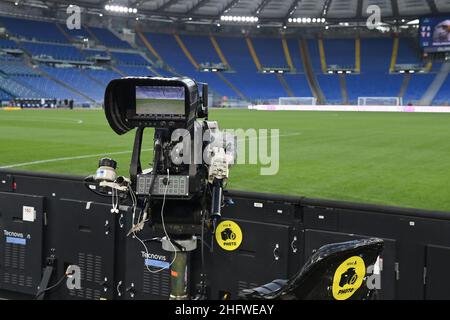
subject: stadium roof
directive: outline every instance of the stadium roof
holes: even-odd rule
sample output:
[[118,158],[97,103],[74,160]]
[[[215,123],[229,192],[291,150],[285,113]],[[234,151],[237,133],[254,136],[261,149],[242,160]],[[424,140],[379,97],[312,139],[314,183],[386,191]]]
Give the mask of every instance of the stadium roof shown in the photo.
[[64,6],[71,4],[94,10],[104,10],[106,5],[119,5],[137,9],[139,14],[148,17],[154,16],[176,18],[218,21],[222,15],[233,16],[258,17],[260,21],[284,22],[291,18],[300,18],[304,17],[315,18],[325,18],[329,20],[361,20],[368,16],[367,9],[369,5],[379,5],[382,17],[391,19],[444,14],[450,12],[450,0],[7,0],[13,2],[19,2],[23,5],[27,3],[46,6]]

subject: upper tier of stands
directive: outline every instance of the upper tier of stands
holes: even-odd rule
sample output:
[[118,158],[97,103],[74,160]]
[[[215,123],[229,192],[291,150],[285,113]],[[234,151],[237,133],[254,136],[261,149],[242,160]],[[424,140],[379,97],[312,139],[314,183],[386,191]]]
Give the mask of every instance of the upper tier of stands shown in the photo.
[[66,43],[69,41],[58,28],[56,24],[51,22],[37,21],[7,17],[0,17],[0,24],[6,28],[10,34],[18,37],[30,40],[36,40],[50,42],[62,43]]
[[270,68],[287,68],[289,67],[285,58],[281,40],[280,38],[259,38],[251,38],[255,51],[261,63],[262,67]]
[[324,39],[323,43],[325,51],[325,55],[326,61],[328,65],[337,65],[341,67],[346,67],[353,68],[355,65],[355,39]]
[[89,29],[95,37],[96,39],[100,41],[100,43],[108,47],[115,48],[131,49],[131,47],[129,43],[120,39],[108,29],[95,27],[90,27]]
[[208,36],[186,35],[180,36],[180,37],[185,45],[192,55],[198,64],[205,63],[215,64],[222,63],[210,40]]

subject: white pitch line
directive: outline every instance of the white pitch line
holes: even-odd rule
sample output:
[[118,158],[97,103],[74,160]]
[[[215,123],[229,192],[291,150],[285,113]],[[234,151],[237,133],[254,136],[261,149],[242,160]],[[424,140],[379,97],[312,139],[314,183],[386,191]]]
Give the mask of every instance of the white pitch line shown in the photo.
[[[129,150],[127,151],[109,152],[98,154],[81,155],[79,156],[64,157],[49,159],[40,160],[28,162],[18,163],[4,166],[0,166],[0,169],[6,169],[25,166],[48,163],[66,161],[76,160],[97,157],[112,155],[117,155],[130,153],[133,151]],[[277,137],[284,137],[297,136],[302,134],[300,133],[293,133],[291,134],[280,135]],[[142,149],[142,151],[150,151],[154,148],[149,148],[147,149]],[[243,139],[239,139],[240,142]]]
[[[94,154],[75,156],[69,157],[65,157],[49,159],[40,160],[28,162],[19,163],[10,165],[2,166],[1,165],[0,169],[5,169],[17,167],[33,165],[47,163],[65,161],[75,160],[82,159],[112,155],[114,155],[125,154],[133,152],[130,150],[126,151],[110,152],[108,152],[100,154]],[[141,151],[149,151],[153,149],[151,149],[144,149]]]

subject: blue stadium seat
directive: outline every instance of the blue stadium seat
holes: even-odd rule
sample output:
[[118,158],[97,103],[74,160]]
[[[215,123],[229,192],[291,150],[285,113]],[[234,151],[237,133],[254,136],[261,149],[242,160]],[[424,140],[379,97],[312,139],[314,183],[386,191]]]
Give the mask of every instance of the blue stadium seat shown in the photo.
[[355,66],[355,39],[323,39],[326,61],[328,66],[333,65],[337,65],[341,67],[354,68]]
[[0,89],[0,101],[8,101],[14,98],[8,93]]
[[27,75],[32,76],[37,75],[36,71],[31,68],[22,62],[12,62],[4,63],[0,61],[0,72],[1,72],[8,75]]
[[[205,82],[209,82],[211,90],[223,96],[234,97],[238,95],[226,85],[217,75],[207,72],[200,72],[194,68],[190,61],[186,57],[176,41],[173,35],[169,34],[161,34],[145,33],[144,35],[148,38],[149,42],[153,45],[164,61],[166,63],[175,70],[178,74],[190,77],[198,81]],[[168,75],[166,71],[162,73]],[[226,78],[229,74],[225,74]]]
[[[39,98],[45,98],[68,99],[72,99],[78,103],[82,103],[87,102],[85,98],[79,95],[59,84],[47,78],[43,77],[16,76],[15,76],[13,78],[17,81],[25,84],[37,91],[44,93],[40,95],[39,94]],[[24,95],[19,97],[26,98]]]
[[10,17],[0,17],[0,24],[4,26],[8,30],[10,34],[23,38],[31,40],[36,40],[43,41],[64,43],[68,43],[68,40],[62,33],[54,23],[48,22],[31,20],[14,18]]
[[129,43],[120,39],[109,30],[104,28],[93,27],[89,27],[90,30],[99,41],[103,44],[108,47],[114,48],[118,48],[131,49],[131,47]]
[[113,71],[104,69],[84,69],[83,72],[85,74],[89,77],[106,86],[110,81],[114,79],[120,78],[123,77],[119,74]]
[[30,53],[34,57],[50,57],[56,60],[71,61],[85,61],[85,58],[77,48],[72,45],[52,44],[48,44],[29,42],[22,42],[22,48]]
[[129,65],[138,65],[142,66],[150,64],[138,53],[118,52],[111,52],[112,57],[116,60],[118,64]]
[[123,73],[128,76],[155,76],[149,69],[144,66],[138,66],[120,65],[115,66]]
[[[415,104],[420,100],[432,82],[436,74],[412,74],[408,86],[403,98],[403,103],[406,104],[410,103]],[[448,87],[447,90],[450,90]]]
[[58,80],[62,81],[69,86],[98,102],[103,101],[104,95],[104,87],[99,83],[91,79],[87,76],[83,74],[82,70],[78,68],[59,68],[47,66],[41,66],[41,69]]
[[285,58],[281,40],[280,38],[268,38],[266,37],[262,38],[251,38],[252,43],[258,58],[260,62],[263,67],[282,68],[288,68],[287,62]]
[[0,48],[5,49],[18,49],[18,47],[15,41],[7,39],[0,39]]
[[252,100],[267,100],[276,99],[288,95],[274,74],[263,74],[258,72],[250,54],[249,50],[244,38],[230,37],[215,37],[229,62],[236,72],[237,73],[229,73],[225,74],[226,78],[230,80],[246,97]]
[[91,36],[83,26],[82,25],[80,29],[68,29],[66,25],[64,24],[60,24],[60,26],[68,36],[72,39],[88,39],[92,38]]
[[320,56],[318,41],[315,39],[311,39],[307,40],[307,46],[311,63],[312,69],[317,73],[322,72]]
[[393,44],[392,38],[378,38],[376,39],[361,39],[361,75],[346,75],[346,82],[349,99],[351,103],[357,103],[358,97],[398,97],[400,92],[401,86],[403,82],[403,75],[395,74],[389,74],[389,70],[391,59]]
[[208,36],[186,35],[179,36],[183,41],[184,44],[192,55],[198,64],[205,63],[222,63],[210,40]]
[[0,89],[6,92],[12,96],[14,97],[29,98],[40,98],[42,97],[40,93],[19,81],[15,81],[15,77],[10,77],[0,76]]
[[343,99],[340,85],[339,80],[339,75],[335,74],[318,74],[317,77],[318,82],[328,104],[339,104],[343,103]]
[[294,95],[294,96],[299,97],[313,97],[310,87],[304,74],[283,74],[283,76],[288,84]]
[[300,44],[298,39],[294,39],[290,38],[286,39],[293,64],[297,72],[304,72],[303,64],[300,51]]
[[420,51],[419,44],[414,42],[414,40],[410,38],[399,38],[399,44],[397,60],[397,64],[422,64],[420,56]]
[[434,100],[434,104],[435,103],[446,105],[449,105],[450,97],[450,76],[447,76],[446,80],[445,81],[437,94]]

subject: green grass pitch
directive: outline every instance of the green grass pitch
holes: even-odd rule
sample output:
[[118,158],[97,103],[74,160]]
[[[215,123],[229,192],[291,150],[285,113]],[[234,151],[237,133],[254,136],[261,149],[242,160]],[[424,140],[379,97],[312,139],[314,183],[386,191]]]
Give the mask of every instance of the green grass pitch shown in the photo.
[[[450,114],[371,113],[339,112],[271,112],[240,110],[211,110],[210,119],[219,120],[221,128],[280,128],[280,169],[276,176],[260,176],[258,165],[237,165],[232,168],[228,188],[262,192],[278,193],[332,199],[450,211]],[[14,169],[85,175],[91,174],[96,170],[98,159],[109,154],[117,161],[120,174],[127,174],[133,139],[132,133],[122,136],[115,135],[108,125],[102,111],[62,110],[52,110],[6,111],[0,110],[0,166],[16,165]],[[144,148],[151,148],[152,139],[150,130],[144,142]],[[144,158],[145,164],[150,162],[152,153],[148,151]]]

